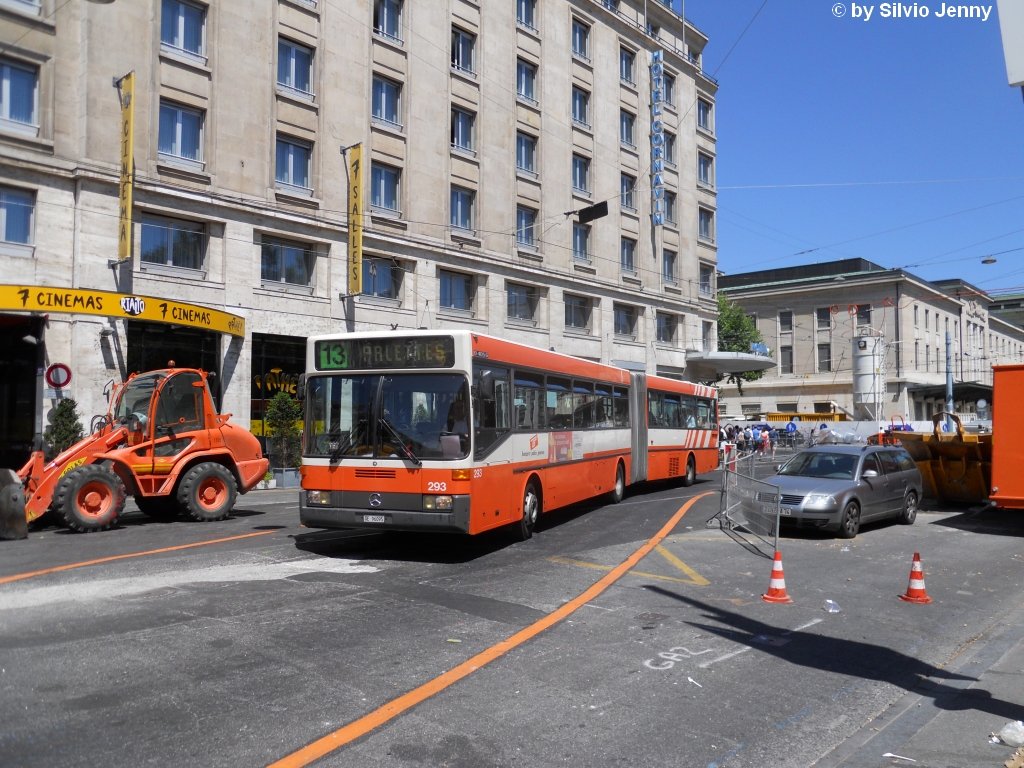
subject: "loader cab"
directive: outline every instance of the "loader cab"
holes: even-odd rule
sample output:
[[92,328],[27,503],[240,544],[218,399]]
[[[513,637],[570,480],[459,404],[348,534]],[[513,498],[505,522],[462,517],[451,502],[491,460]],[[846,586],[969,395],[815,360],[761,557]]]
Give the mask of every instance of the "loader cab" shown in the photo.
[[[192,439],[188,434],[205,430],[210,417],[206,383],[200,371],[191,370],[173,370],[167,371],[156,371],[136,376],[129,380],[120,397],[114,416],[116,424],[127,427],[129,447],[153,443],[152,453],[144,448],[136,453],[142,464],[151,465],[154,459],[176,456],[190,446]],[[136,471],[145,471],[142,466],[137,466]]]

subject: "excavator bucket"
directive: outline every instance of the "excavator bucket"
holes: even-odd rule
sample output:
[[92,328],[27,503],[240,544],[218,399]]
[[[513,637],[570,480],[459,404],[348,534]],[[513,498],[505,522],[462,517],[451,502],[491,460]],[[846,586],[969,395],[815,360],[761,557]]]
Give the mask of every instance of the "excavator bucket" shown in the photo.
[[947,434],[939,432],[939,423],[947,412],[939,412],[933,416],[934,428],[933,434],[893,432],[894,436],[898,438],[916,463],[922,474],[925,498],[931,498],[947,504],[975,504],[983,502],[988,498],[991,485],[992,461],[992,435],[977,435],[965,434],[959,418],[954,414],[949,414],[956,425],[956,434]]
[[27,538],[27,523],[25,501],[22,481],[13,470],[5,469],[0,469],[0,539],[22,539]]

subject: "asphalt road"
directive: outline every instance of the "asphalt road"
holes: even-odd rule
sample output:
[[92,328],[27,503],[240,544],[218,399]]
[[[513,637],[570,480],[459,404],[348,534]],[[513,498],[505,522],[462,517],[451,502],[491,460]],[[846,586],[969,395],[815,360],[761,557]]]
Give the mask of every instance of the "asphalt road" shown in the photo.
[[[0,543],[0,766],[264,766],[379,708],[542,619],[576,597],[655,535],[688,499],[701,495],[666,540],[619,580],[571,615],[448,687],[322,758],[317,766],[730,766],[889,765],[882,752],[913,746],[951,710],[971,709],[970,731],[916,765],[1000,765],[1010,750],[987,745],[987,733],[1024,716],[1024,690],[978,680],[1019,645],[1024,594],[1024,519],[1011,513],[921,512],[916,525],[874,524],[849,543],[797,531],[781,542],[792,606],[763,603],[772,563],[766,545],[704,525],[718,511],[718,475],[709,475],[690,488],[654,485],[629,495],[621,505],[592,504],[550,514],[533,540],[515,545],[499,532],[476,538],[310,531],[298,526],[295,492],[256,492],[242,499],[235,517],[220,523],[157,523],[134,511],[114,531],[88,535],[36,530],[27,541]],[[922,553],[931,606],[901,603],[914,550]],[[4,578],[79,562],[175,548],[2,583]],[[822,610],[826,597],[840,604],[840,614]]]

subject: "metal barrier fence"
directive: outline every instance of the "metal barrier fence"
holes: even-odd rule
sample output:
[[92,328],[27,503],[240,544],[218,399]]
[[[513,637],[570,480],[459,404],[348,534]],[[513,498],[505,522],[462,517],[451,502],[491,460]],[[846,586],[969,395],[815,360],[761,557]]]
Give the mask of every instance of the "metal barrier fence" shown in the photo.
[[[752,461],[742,470],[751,472],[749,476],[738,471],[724,469],[722,473],[722,487],[719,520],[731,528],[740,527],[778,549],[778,542],[780,518],[780,487],[757,480],[753,477],[753,465]],[[737,464],[749,460],[745,457],[737,460]]]

